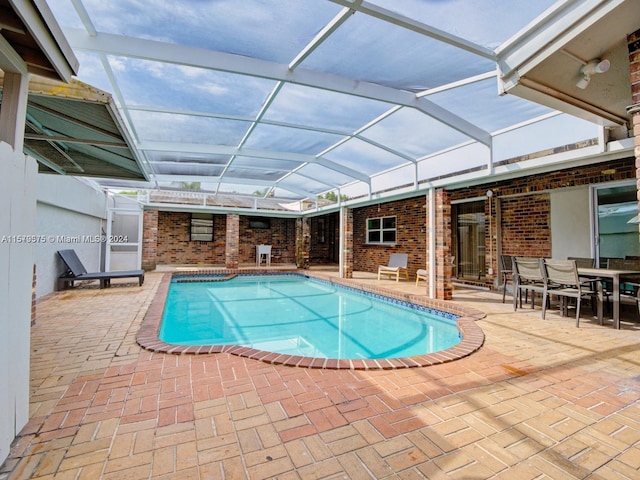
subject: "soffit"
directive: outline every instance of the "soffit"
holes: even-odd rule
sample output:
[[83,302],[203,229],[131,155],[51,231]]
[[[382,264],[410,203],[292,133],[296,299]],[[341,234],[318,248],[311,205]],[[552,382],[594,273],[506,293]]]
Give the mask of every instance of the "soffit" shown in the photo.
[[[517,50],[524,52],[514,69],[504,77],[507,92],[565,111],[605,126],[628,128],[631,119],[626,109],[631,104],[631,92],[627,36],[640,29],[640,2],[632,0],[603,2],[597,1],[577,2],[563,10],[558,8],[555,22],[549,22],[540,28],[537,36],[527,45],[520,45]],[[593,59],[606,60],[611,63],[608,71],[591,75],[589,84],[583,89],[577,85],[582,78],[581,67]],[[499,61],[518,56],[507,48],[500,55]]]
[[77,72],[78,62],[47,5],[43,0],[0,0],[0,58],[4,61],[0,62],[0,70],[13,71],[19,58],[23,62],[28,72],[49,78],[67,81]]

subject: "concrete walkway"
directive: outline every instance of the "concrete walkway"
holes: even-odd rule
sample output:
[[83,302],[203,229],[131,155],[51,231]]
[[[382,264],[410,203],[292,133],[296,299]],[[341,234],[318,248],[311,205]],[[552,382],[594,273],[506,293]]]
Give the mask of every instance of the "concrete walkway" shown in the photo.
[[[228,354],[178,355],[153,353],[140,348],[134,339],[163,273],[149,273],[143,287],[121,283],[103,291],[91,285],[55,294],[37,305],[37,323],[32,329],[31,419],[12,448],[12,454],[0,470],[0,479],[335,479],[617,479],[640,479],[640,325],[625,321],[620,331],[585,318],[577,330],[572,319],[560,317],[555,309],[542,321],[539,308],[514,311],[498,294],[456,288],[455,301],[487,312],[478,323],[486,335],[484,346],[471,356],[449,363],[421,368],[369,371],[307,369],[274,365]],[[424,286],[416,288],[413,282],[376,281],[370,274],[355,274],[358,281],[424,294]]]

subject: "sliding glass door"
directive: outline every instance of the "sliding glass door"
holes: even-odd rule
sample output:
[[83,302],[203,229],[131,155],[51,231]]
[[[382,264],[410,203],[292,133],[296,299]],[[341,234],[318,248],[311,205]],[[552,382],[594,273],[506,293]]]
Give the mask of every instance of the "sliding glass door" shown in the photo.
[[600,266],[605,267],[609,258],[619,258],[640,257],[640,234],[638,220],[638,210],[637,189],[635,181],[602,186],[594,186],[592,191],[594,206],[594,218],[596,253]]
[[477,201],[452,205],[454,248],[454,271],[458,279],[479,281],[485,275],[485,201]]

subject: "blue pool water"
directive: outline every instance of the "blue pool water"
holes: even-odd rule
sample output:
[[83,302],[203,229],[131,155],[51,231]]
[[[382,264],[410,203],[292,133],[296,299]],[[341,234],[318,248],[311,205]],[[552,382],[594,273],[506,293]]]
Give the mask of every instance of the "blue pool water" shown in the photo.
[[394,358],[421,355],[450,348],[461,341],[454,315],[442,312],[434,313],[426,309],[372,295],[299,275],[242,275],[227,281],[179,283],[175,277],[169,289],[159,336],[163,342],[184,345],[238,345],[284,354],[326,358],[353,359]]

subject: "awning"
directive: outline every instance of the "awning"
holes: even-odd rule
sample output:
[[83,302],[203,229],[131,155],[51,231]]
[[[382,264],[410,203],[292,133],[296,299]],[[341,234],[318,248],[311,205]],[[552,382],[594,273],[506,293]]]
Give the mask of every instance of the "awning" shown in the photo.
[[[40,77],[33,76],[30,81],[25,132],[24,152],[38,160],[40,173],[55,173],[89,177],[146,180],[143,170],[110,94],[73,79],[68,84]],[[3,75],[0,71],[0,86],[3,80]]]

